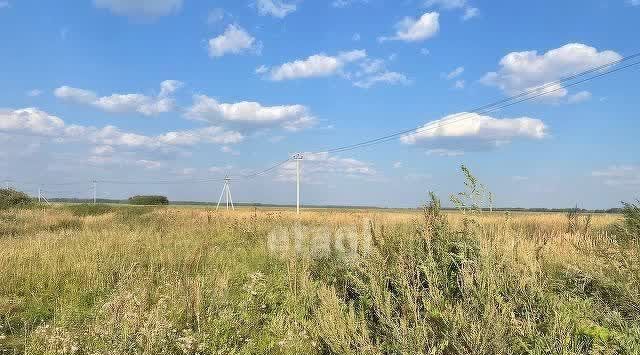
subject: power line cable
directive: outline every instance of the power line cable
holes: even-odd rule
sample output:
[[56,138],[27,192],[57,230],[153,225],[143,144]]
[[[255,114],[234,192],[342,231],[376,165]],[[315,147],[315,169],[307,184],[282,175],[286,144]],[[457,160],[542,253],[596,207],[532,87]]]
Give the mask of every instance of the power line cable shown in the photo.
[[[411,128],[381,137],[353,144],[315,152],[307,153],[308,155],[332,153],[348,151],[377,144],[386,142],[395,138],[412,133],[420,133],[439,128],[471,118],[473,114],[479,114],[492,112],[543,96],[592,80],[638,65],[640,62],[635,62],[630,64],[612,69],[584,79],[560,86],[558,85],[560,81],[546,84],[542,87],[550,87],[553,89],[540,92],[540,87],[535,88],[492,104],[486,105],[480,108],[450,116],[449,120],[436,125],[429,125]],[[605,67],[610,67],[611,63],[600,67],[590,69],[584,72],[572,75],[571,78],[574,79],[587,74],[602,70]],[[640,56],[640,53],[629,57],[634,58]],[[621,64],[622,60],[616,62]],[[518,100],[513,101],[514,97]]]

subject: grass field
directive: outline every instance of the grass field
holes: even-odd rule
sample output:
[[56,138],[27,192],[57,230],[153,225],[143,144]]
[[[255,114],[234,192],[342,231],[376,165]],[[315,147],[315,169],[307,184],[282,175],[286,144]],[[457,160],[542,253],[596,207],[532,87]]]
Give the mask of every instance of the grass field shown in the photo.
[[605,214],[568,216],[564,214],[484,213],[466,207],[455,213],[442,213],[435,202],[423,211],[344,210],[305,210],[299,218],[292,211],[243,208],[233,212],[217,212],[198,207],[61,206],[0,210],[0,354],[331,354],[640,354],[640,248],[635,240],[619,240],[614,227],[622,216]]

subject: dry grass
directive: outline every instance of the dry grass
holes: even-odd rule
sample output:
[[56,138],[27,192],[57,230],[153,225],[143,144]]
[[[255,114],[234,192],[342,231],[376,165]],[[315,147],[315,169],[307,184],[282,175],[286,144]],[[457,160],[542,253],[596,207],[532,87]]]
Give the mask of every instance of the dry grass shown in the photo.
[[114,207],[85,211],[58,205],[54,208],[0,211],[0,353],[59,354],[114,354],[341,353],[429,353],[433,354],[552,353],[636,353],[640,347],[640,258],[638,244],[618,242],[611,226],[621,217],[601,214],[581,219],[572,225],[564,214],[520,213],[445,213],[441,216],[428,211],[330,210],[304,211],[299,218],[290,210],[240,208],[233,212],[216,212],[201,208],[174,208]]

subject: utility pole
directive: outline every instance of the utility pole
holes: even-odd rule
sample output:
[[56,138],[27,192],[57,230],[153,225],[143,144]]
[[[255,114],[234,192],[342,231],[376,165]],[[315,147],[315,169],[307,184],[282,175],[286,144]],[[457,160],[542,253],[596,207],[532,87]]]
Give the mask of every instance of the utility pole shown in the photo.
[[93,180],[93,204],[96,204],[97,190],[97,184],[96,180]]
[[218,203],[216,207],[216,210],[218,210],[223,197],[224,196],[225,196],[226,208],[228,210],[230,205],[232,210],[235,210],[234,204],[232,198],[230,190],[230,183],[231,179],[227,175],[224,179],[224,183],[223,187]]
[[301,153],[297,153],[292,157],[294,158],[292,159],[296,161],[296,212],[299,216],[300,212],[300,163],[303,159],[303,154]]
[[38,202],[41,203],[41,198],[42,196],[41,191],[41,187],[38,187]]

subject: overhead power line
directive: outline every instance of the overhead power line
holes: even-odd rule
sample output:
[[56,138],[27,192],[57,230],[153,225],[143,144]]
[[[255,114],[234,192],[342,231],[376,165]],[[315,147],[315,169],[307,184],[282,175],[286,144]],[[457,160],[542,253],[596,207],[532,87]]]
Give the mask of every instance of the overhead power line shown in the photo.
[[[323,150],[306,154],[322,154],[348,151],[373,145],[383,143],[401,136],[405,135],[425,132],[463,121],[471,118],[473,114],[484,114],[492,112],[543,96],[605,76],[634,66],[640,64],[640,62],[636,62],[612,69],[607,70],[605,69],[631,60],[640,56],[640,52],[612,62],[586,70],[558,80],[550,82],[534,88],[526,90],[513,96],[457,114],[450,116],[450,120],[433,126],[423,126],[415,127],[380,137],[353,144]],[[601,72],[597,74],[578,81],[571,81],[596,72]],[[550,88],[550,90],[543,90],[546,88]]]

